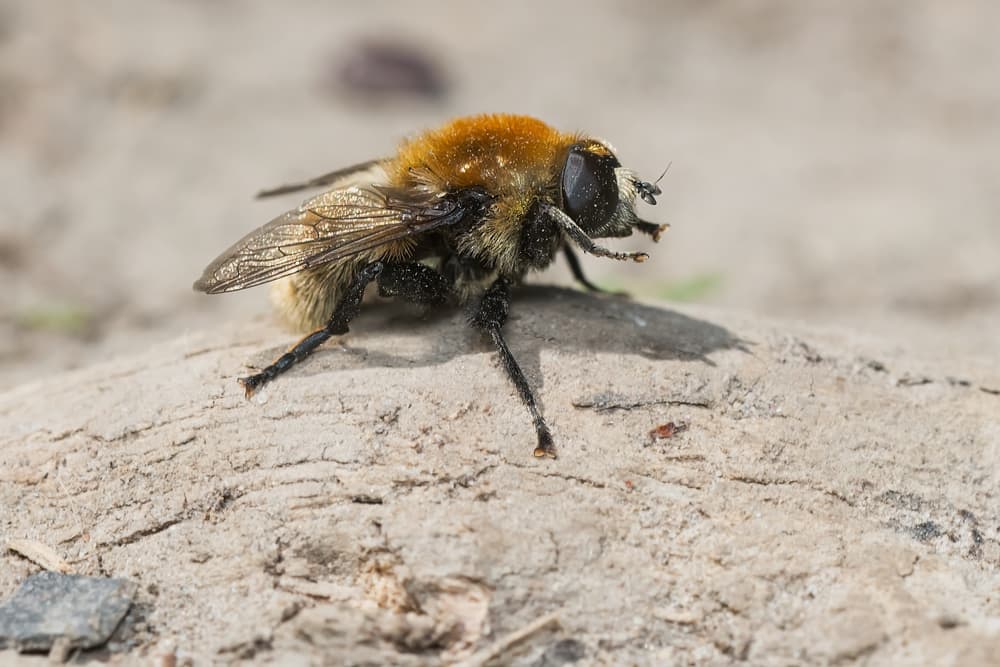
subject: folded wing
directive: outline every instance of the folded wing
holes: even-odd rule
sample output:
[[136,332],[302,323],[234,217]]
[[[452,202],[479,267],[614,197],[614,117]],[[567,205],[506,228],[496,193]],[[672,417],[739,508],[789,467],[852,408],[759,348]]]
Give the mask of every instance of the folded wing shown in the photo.
[[397,189],[381,186],[368,186],[329,191],[307,200],[297,209],[287,212],[248,234],[214,260],[194,284],[194,289],[211,294],[234,291],[252,287],[353,255],[461,220],[466,212],[456,199],[415,189]]

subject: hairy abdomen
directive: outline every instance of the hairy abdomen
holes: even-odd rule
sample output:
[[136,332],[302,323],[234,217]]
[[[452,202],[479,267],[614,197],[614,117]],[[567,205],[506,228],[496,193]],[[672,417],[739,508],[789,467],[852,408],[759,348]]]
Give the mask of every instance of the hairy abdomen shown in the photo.
[[303,333],[317,329],[325,325],[330,318],[339,299],[359,268],[358,262],[351,260],[345,260],[314,269],[301,272],[275,282],[271,290],[271,301],[277,315],[288,328]]

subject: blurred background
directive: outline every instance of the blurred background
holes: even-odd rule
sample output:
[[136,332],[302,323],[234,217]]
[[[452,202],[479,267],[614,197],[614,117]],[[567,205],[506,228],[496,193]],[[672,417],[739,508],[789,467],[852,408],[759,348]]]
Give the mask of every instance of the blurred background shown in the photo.
[[[1000,351],[1000,44],[1000,4],[994,2],[709,0],[508,2],[501,6],[458,1],[421,3],[233,0],[47,0],[40,2],[0,0],[0,325],[0,387],[144,347],[187,331],[247,320],[269,311],[266,288],[218,298],[195,294],[189,286],[211,259],[244,233],[299,202],[299,195],[255,202],[257,190],[392,152],[399,138],[457,115],[499,111],[533,114],[563,130],[584,130],[611,141],[624,163],[652,180],[670,163],[659,205],[644,214],[674,226],[641,267],[587,258],[585,268],[596,282],[649,298],[713,304],[750,313],[858,328],[934,357],[958,353],[991,356]],[[536,280],[569,284],[562,266]],[[650,245],[635,237],[619,242],[623,248]]]

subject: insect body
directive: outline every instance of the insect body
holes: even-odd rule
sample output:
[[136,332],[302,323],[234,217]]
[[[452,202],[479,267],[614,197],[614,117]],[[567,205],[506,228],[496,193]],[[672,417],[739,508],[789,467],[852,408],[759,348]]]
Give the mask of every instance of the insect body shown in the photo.
[[653,205],[661,189],[622,167],[606,143],[584,135],[562,133],[531,117],[511,115],[485,115],[455,120],[403,143],[394,157],[362,163],[307,181],[259,193],[266,197],[316,187],[331,188],[248,234],[211,263],[193,288],[212,294],[239,290],[275,280],[272,301],[287,324],[310,333],[263,371],[240,380],[248,395],[307,356],[330,337],[346,333],[350,322],[358,313],[366,286],[376,281],[380,295],[428,305],[469,304],[469,322],[492,339],[505,370],[531,414],[537,435],[536,456],[555,456],[552,436],[523,374],[501,334],[509,310],[510,290],[531,270],[545,269],[562,250],[576,279],[590,289],[596,289],[583,275],[572,245],[591,255],[642,262],[646,253],[611,251],[593,239],[629,236],[635,229],[657,240],[666,227],[638,219],[634,209],[636,196]]

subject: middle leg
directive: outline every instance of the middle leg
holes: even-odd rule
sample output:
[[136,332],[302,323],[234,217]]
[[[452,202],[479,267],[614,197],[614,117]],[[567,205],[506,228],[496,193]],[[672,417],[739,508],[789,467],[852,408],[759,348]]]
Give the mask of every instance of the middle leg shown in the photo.
[[539,410],[535,399],[527,380],[506,343],[501,330],[507,319],[510,299],[510,282],[503,278],[498,278],[487,290],[475,311],[470,315],[470,324],[490,335],[499,354],[504,369],[531,415],[536,432],[538,443],[534,451],[534,456],[555,458],[556,454],[551,432]]
[[428,305],[444,305],[452,295],[451,284],[442,274],[428,266],[418,263],[403,263],[401,264],[386,264],[381,274],[378,278],[379,294],[384,297],[397,297],[414,303]]

